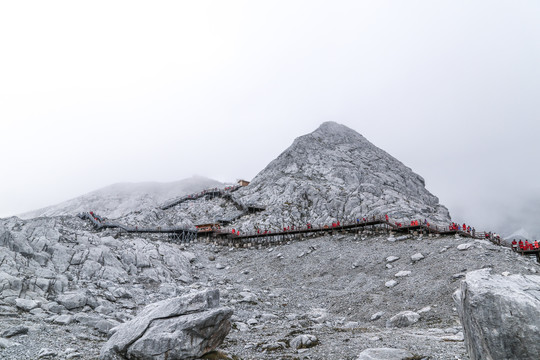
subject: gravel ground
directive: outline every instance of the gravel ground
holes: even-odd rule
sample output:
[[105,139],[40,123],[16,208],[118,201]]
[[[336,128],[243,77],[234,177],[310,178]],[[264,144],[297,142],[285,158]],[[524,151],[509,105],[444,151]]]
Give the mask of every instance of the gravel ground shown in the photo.
[[[540,270],[533,258],[523,258],[506,248],[493,245],[487,242],[451,237],[413,237],[397,241],[389,235],[364,233],[355,235],[338,235],[293,241],[287,244],[259,249],[231,249],[204,243],[189,244],[185,247],[197,257],[192,266],[195,282],[187,286],[194,289],[219,288],[223,304],[234,308],[233,329],[220,349],[231,358],[242,359],[354,359],[366,348],[390,347],[407,349],[422,358],[447,360],[468,359],[462,338],[461,329],[452,296],[465,272],[491,266],[496,274],[502,272],[529,274]],[[41,353],[43,359],[97,359],[102,344],[108,339],[103,334],[76,323],[65,325],[54,324],[47,320],[51,314],[41,311],[30,313],[14,312],[12,307],[0,305],[0,332],[18,326],[28,327],[28,332],[0,341],[0,359],[38,359]],[[394,315],[405,310],[420,312],[420,321],[404,328],[387,328],[386,321]],[[293,339],[299,335],[314,335],[317,339],[316,346],[296,350]],[[424,258],[415,262],[410,258],[420,252]],[[467,250],[458,250],[457,245],[471,243]],[[394,276],[401,271],[410,271],[409,275],[402,277]],[[392,288],[384,284],[391,280],[398,281]],[[379,319],[372,321],[372,315],[383,311]],[[398,260],[391,262],[386,259],[397,255]]]

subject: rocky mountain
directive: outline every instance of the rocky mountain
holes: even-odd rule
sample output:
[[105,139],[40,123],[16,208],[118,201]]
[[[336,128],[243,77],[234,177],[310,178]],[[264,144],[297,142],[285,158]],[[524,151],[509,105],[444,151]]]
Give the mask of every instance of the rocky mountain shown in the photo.
[[[184,243],[168,234],[128,233],[113,229],[99,230],[73,214],[91,209],[107,217],[121,217],[116,221],[137,226],[187,226],[229,218],[234,227],[250,231],[255,227],[279,228],[286,224],[325,223],[387,213],[394,219],[427,219],[433,223],[451,221],[447,210],[426,190],[423,178],[352,130],[336,123],[325,123],[314,132],[296,139],[291,147],[259,173],[249,186],[215,196],[200,196],[163,211],[158,205],[179,195],[221,185],[213,180],[196,178],[173,184],[116,185],[33,214],[39,217],[26,220],[15,217],[0,220],[0,359],[196,358],[216,347],[227,353],[213,354],[222,359],[343,359],[402,358],[451,360],[480,358],[473,356],[474,339],[483,338],[467,327],[478,319],[494,320],[497,301],[482,314],[470,314],[465,310],[473,297],[461,297],[459,315],[451,296],[464,278],[470,291],[477,280],[466,273],[489,267],[497,281],[512,289],[523,275],[537,274],[540,268],[535,259],[519,255],[511,249],[461,234],[443,236],[419,232],[398,236],[385,227],[365,227],[345,233],[279,235],[265,245],[237,242],[226,248],[202,237],[196,242]],[[529,276],[519,303],[524,309],[523,321],[537,318],[538,295],[531,306]],[[520,321],[507,327],[517,331],[506,339],[520,338],[522,332],[538,335]],[[262,212],[246,213],[257,206],[266,206]],[[513,305],[512,291],[504,291],[509,297],[508,304]],[[509,319],[506,311],[499,316],[505,323]],[[502,343],[492,331],[493,343]],[[515,342],[503,348],[512,350]]]
[[337,220],[355,219],[362,216],[380,215],[387,214],[394,219],[402,220],[419,219],[426,219],[431,222],[447,224],[450,220],[449,212],[425,187],[424,179],[402,163],[384,151],[378,148],[361,135],[348,127],[332,122],[326,122],[313,132],[296,139],[293,144],[256,176],[249,186],[237,192],[239,199],[244,202],[265,205],[267,210],[260,215],[247,220],[242,220],[242,224],[247,228],[254,226],[271,226],[276,223],[305,225],[308,221],[314,224],[327,224]]
[[93,211],[109,218],[117,218],[138,210],[155,208],[164,202],[173,198],[200,191],[207,188],[218,187],[224,186],[224,184],[211,179],[199,176],[193,176],[193,177],[174,182],[166,183],[153,182],[137,183],[119,183],[91,192],[87,194],[59,204],[19,215],[22,218],[27,219],[46,216],[74,215],[84,211]]

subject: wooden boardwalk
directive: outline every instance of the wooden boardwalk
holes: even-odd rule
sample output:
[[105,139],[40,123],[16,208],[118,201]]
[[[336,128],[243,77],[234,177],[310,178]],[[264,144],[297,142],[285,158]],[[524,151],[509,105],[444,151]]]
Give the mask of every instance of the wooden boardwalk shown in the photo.
[[537,262],[540,263],[540,249],[530,250],[522,250],[518,248],[518,249],[513,250],[515,251],[521,255],[524,256],[536,256]]
[[120,233],[157,233],[168,234],[170,238],[182,241],[183,242],[188,242],[192,240],[196,240],[198,234],[197,230],[183,227],[163,227],[159,226],[153,227],[149,227],[129,226],[105,219],[98,215],[89,212],[85,212],[78,215],[81,219],[89,220],[94,226],[98,230],[112,228],[118,229]]
[[[371,216],[367,218],[360,218],[355,221],[342,224],[337,222],[331,226],[323,225],[316,227],[306,224],[306,226],[289,228],[282,231],[259,230],[248,233],[239,233],[232,230],[210,227],[206,227],[200,230],[191,228],[179,227],[162,227],[158,226],[150,227],[129,226],[105,219],[92,212],[86,212],[78,215],[83,219],[89,220],[97,230],[111,228],[118,229],[119,233],[160,233],[167,234],[172,238],[185,242],[194,241],[199,237],[215,241],[216,243],[237,246],[278,242],[297,237],[321,234],[319,235],[338,233],[352,233],[364,230],[371,230],[392,232],[398,234],[431,234],[445,236],[457,235],[477,239],[486,239],[500,245],[500,241],[493,237],[492,233],[463,231],[447,226],[435,226],[423,221],[411,221],[409,225],[402,225],[392,221],[386,216]],[[165,210],[187,201],[203,198],[211,199],[217,197],[221,197],[233,202],[242,213],[231,219],[220,219],[219,224],[227,224],[248,213],[265,210],[264,207],[252,204],[245,204],[235,199],[231,194],[242,186],[232,186],[224,189],[213,188],[175,199],[161,206],[160,209]],[[518,254],[531,256],[535,255],[540,263],[540,250],[518,250]]]

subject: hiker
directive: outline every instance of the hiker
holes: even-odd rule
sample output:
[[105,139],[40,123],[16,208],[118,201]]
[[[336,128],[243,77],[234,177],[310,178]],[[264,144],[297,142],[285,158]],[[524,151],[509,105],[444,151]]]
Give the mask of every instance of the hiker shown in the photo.
[[517,250],[517,243],[515,239],[513,239],[512,244],[512,250],[515,251]]
[[534,248],[537,249],[539,249],[539,244],[537,240],[535,240],[534,244]]
[[389,222],[389,218],[388,214],[385,214],[386,223],[387,222]]

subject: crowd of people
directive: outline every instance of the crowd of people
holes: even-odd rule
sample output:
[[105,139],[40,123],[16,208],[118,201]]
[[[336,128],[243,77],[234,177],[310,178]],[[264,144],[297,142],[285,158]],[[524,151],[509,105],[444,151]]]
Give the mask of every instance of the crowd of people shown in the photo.
[[464,222],[463,225],[462,225],[452,222],[449,226],[449,230],[459,231],[463,231],[469,233],[471,233],[474,237],[475,235],[476,229],[470,226],[471,225],[467,226]]
[[534,243],[527,240],[524,242],[520,239],[518,243],[515,239],[513,239],[512,244],[512,250],[517,251],[519,246],[519,250],[523,251],[534,250],[540,250],[540,246],[537,239],[536,241],[535,239]]

